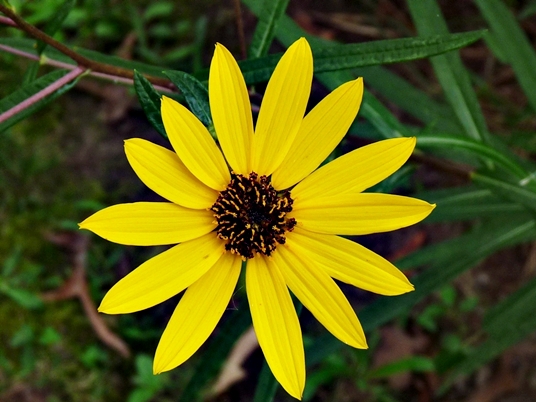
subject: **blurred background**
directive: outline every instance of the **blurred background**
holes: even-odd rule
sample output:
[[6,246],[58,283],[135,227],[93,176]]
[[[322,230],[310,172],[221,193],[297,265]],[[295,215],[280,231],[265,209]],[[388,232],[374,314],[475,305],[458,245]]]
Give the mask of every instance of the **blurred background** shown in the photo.
[[[162,249],[119,246],[78,230],[76,224],[100,208],[117,203],[159,199],[136,178],[123,153],[123,140],[137,136],[168,146],[148,122],[132,87],[87,77],[80,80],[76,87],[28,118],[0,133],[0,402],[125,401],[133,402],[193,400],[252,401],[263,360],[250,336],[232,332],[238,311],[248,316],[246,302],[237,298],[213,336],[227,341],[209,342],[183,366],[159,376],[152,375],[152,358],[160,336],[176,304],[177,297],[147,311],[123,316],[101,316],[94,310],[107,290],[120,278]],[[308,379],[305,401],[432,401],[523,402],[536,400],[536,325],[526,320],[536,307],[535,286],[525,287],[536,275],[536,249],[533,234],[502,239],[505,222],[490,219],[503,214],[508,222],[518,219],[520,227],[528,221],[518,205],[475,195],[469,204],[456,204],[456,190],[470,184],[470,160],[446,161],[452,150],[445,148],[433,154],[418,153],[402,171],[377,190],[413,194],[438,203],[438,215],[417,226],[392,233],[355,239],[401,266],[411,278],[436,260],[438,285],[425,296],[392,315],[396,318],[368,332],[370,350],[359,351],[343,346],[312,356],[308,353]],[[208,67],[215,42],[222,42],[239,59],[244,59],[240,31],[248,44],[258,20],[246,5],[230,1],[78,0],[53,38],[63,43],[157,66],[197,73]],[[459,51],[469,75],[488,130],[525,161],[533,160],[536,148],[536,114],[497,36],[489,36]],[[326,40],[353,43],[417,36],[415,16],[403,0],[291,0],[286,14],[306,32]],[[458,133],[462,130],[429,59],[353,71],[364,78],[367,91],[375,95],[401,123],[417,131]],[[437,1],[451,33],[487,28],[491,23],[474,1],[464,0]],[[0,99],[18,89],[25,82],[32,61],[0,50]],[[65,0],[9,1],[26,21],[44,29]],[[532,47],[536,39],[536,0],[500,0],[512,14]],[[341,154],[378,138],[369,120],[360,117],[339,150]],[[377,300],[377,296],[348,287],[342,287],[358,312]],[[310,346],[327,334],[304,310],[305,345]],[[24,32],[0,24],[1,38],[29,38]],[[314,81],[311,105],[330,92],[321,81]],[[410,261],[409,255],[426,247],[428,253]],[[270,52],[282,52],[285,48],[275,39]],[[469,260],[454,272],[447,269],[464,258]],[[275,400],[293,400],[280,390]],[[238,338],[240,342],[229,359],[230,348]],[[373,318],[375,309],[369,309],[365,319]],[[46,65],[40,71],[54,71]],[[262,94],[262,84],[254,89]]]

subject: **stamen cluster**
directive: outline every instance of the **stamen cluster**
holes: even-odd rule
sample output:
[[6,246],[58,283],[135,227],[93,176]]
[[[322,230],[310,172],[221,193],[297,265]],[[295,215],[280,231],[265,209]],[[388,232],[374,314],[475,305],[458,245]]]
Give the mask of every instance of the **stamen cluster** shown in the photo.
[[269,256],[276,248],[277,244],[285,244],[285,231],[291,231],[296,223],[295,218],[285,219],[286,214],[292,210],[293,201],[288,190],[280,194],[272,187],[269,177],[259,176],[253,171],[248,177],[238,174],[232,174],[231,182],[225,190],[221,191],[216,201],[211,208],[216,219],[217,226],[216,231],[219,238],[226,241],[226,249],[241,256],[245,259],[254,257],[255,252]]

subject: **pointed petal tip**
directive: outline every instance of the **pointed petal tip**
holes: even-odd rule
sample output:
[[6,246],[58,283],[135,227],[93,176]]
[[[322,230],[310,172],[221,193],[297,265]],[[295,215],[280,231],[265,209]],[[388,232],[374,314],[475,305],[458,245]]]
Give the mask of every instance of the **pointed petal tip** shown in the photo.
[[79,223],[78,224],[79,229],[82,229],[91,230],[88,228],[87,221],[91,218],[89,217],[87,218],[81,222]]
[[153,375],[159,375],[163,373],[171,370],[179,366],[171,365],[170,366],[168,359],[164,359],[160,358],[155,355],[155,357],[153,363]]
[[163,367],[162,368],[161,364],[156,364],[158,363],[156,357],[155,357],[153,361],[153,365],[152,372],[153,370],[153,375],[158,375],[164,372]]
[[353,81],[354,85],[358,86],[362,88],[364,86],[364,82],[363,77],[359,77],[354,80]]
[[161,110],[164,106],[165,105],[169,105],[173,100],[170,98],[164,95],[162,95],[161,102]]
[[217,53],[225,52],[225,51],[229,52],[228,50],[222,43],[216,42],[215,46],[215,50],[214,55],[215,57]]

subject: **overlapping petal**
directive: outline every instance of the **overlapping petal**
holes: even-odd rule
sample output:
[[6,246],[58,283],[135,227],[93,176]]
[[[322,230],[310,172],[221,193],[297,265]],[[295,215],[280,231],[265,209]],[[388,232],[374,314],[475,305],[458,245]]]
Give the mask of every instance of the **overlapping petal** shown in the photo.
[[330,234],[353,235],[362,235],[389,231],[409,226],[421,221],[429,215],[435,206],[418,199],[396,195],[372,193],[351,194],[346,193],[338,196],[326,197],[311,197],[307,199],[300,198],[295,200],[293,210],[289,216],[296,218],[298,226],[314,232]]
[[293,199],[307,199],[320,196],[327,197],[349,192],[354,193],[359,193],[383,180],[395,172],[405,163],[412,153],[417,140],[413,138],[397,138],[380,141],[360,148],[348,153],[321,167],[295,186],[292,192]]
[[248,260],[246,272],[246,281],[247,295],[249,303],[254,327],[258,340],[267,362],[276,379],[289,394],[296,398],[301,399],[305,382],[305,361],[302,337],[301,331],[297,315],[283,277],[277,265],[269,263],[268,259],[258,254],[255,258]]
[[268,176],[278,167],[289,150],[297,134],[305,112],[311,89],[313,73],[313,61],[310,47],[306,39],[302,38],[293,43],[284,54],[278,63],[269,81],[264,95],[255,129],[255,134],[253,138],[252,156],[252,170],[259,174]]
[[155,374],[170,370],[178,366],[191,357],[206,340],[212,332],[226,309],[234,290],[239,276],[242,262],[240,257],[234,254],[226,253],[216,262],[212,268],[194,283],[188,287],[175,310],[161,338],[156,351],[153,368]]
[[179,103],[163,95],[161,105],[162,119],[166,132],[175,151],[181,160],[191,173],[207,186],[215,190],[220,191],[226,188],[230,180],[229,170],[222,154],[208,131],[198,119],[187,109]]
[[326,329],[343,342],[357,348],[367,348],[367,345],[364,332],[353,309],[343,293],[330,276],[323,270],[317,267],[314,261],[301,254],[299,256],[290,248],[283,246],[277,249],[272,258],[268,263],[268,269],[272,270],[275,266],[279,268],[287,285],[293,293]]
[[249,98],[245,82],[237,63],[229,51],[222,44],[217,44],[211,64],[209,76],[209,100],[212,118],[219,142],[227,160],[233,171],[247,176],[251,171],[250,157],[251,143],[253,135],[253,123]]
[[125,150],[128,161],[135,172],[145,185],[167,200],[182,206],[195,209],[208,209],[216,200],[218,193],[201,182],[192,174],[175,153],[165,148],[140,138],[134,138],[125,141]]
[[291,149],[287,154],[281,164],[274,172],[272,176],[272,185],[279,190],[289,188],[307,176],[323,162],[341,141],[358,113],[363,94],[363,79],[358,79],[341,85],[327,96],[305,116],[300,127]]
[[404,274],[388,261],[382,257],[357,243],[338,236],[315,233],[298,228],[286,234],[286,245],[298,255],[305,255],[319,265],[331,277],[359,288],[383,295],[399,295],[414,290],[414,288]]
[[79,224],[81,229],[88,229],[105,239],[119,244],[143,246],[176,244],[197,238],[210,232],[215,229],[213,214],[206,210],[196,210],[182,207],[176,204],[161,202],[137,202],[111,206],[97,212]]
[[153,306],[162,302],[179,293],[196,281],[208,271],[220,258],[224,253],[224,243],[212,234],[210,233],[199,238],[178,245],[152,258],[141,265],[122,279],[110,289],[103,299],[98,311],[109,314],[123,314],[142,310]]

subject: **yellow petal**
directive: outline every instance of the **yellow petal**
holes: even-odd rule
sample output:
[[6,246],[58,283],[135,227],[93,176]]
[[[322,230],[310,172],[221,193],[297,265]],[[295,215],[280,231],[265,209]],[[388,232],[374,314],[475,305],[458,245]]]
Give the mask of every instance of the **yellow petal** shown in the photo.
[[293,210],[288,216],[297,219],[297,225],[313,232],[332,234],[351,235],[360,235],[390,231],[409,226],[421,221],[429,215],[436,206],[418,199],[395,195],[372,193],[361,193],[357,194],[343,194],[339,196],[327,197],[312,197],[306,200],[299,199],[294,201]]
[[211,269],[187,289],[174,312],[161,338],[156,351],[153,368],[155,374],[170,370],[178,366],[191,357],[206,340],[213,331],[228,305],[236,285],[241,267],[241,258],[230,253],[225,253]]
[[198,119],[187,109],[179,103],[163,95],[161,105],[162,119],[166,132],[175,151],[184,164],[195,177],[212,189],[220,191],[226,188],[230,181],[230,176],[228,168],[221,152],[208,131]]
[[142,310],[151,307],[164,301],[179,293],[197,280],[207,272],[225,252],[223,243],[212,232],[202,237],[180,244],[152,258],[141,265],[122,279],[110,289],[103,299],[98,311],[109,314],[124,314]]
[[272,264],[268,266],[266,257],[257,255],[252,259],[248,259],[246,271],[246,282],[247,294],[256,335],[267,362],[276,379],[288,393],[297,399],[301,399],[305,382],[305,362],[302,336],[299,321],[289,293],[278,267]]
[[209,99],[212,118],[219,142],[229,164],[234,172],[247,175],[251,172],[250,163],[250,155],[253,132],[253,124],[249,96],[243,76],[233,56],[223,45],[217,43],[211,64],[209,76]]
[[322,268],[333,278],[365,290],[384,295],[399,295],[414,290],[414,288],[404,274],[388,261],[382,257],[359,244],[341,237],[310,232],[296,227],[292,232],[287,233],[285,244],[299,255],[305,254]]
[[195,177],[186,167],[175,153],[160,146],[139,138],[134,138],[125,141],[125,150],[128,161],[135,172],[145,185],[169,201],[188,208],[201,209],[210,208],[218,196],[217,192],[206,186]]
[[307,176],[323,162],[341,141],[358,113],[363,94],[363,79],[358,79],[341,85],[327,96],[311,111],[305,117],[290,150],[281,164],[274,172],[272,176],[272,185],[279,190],[289,188]]
[[380,141],[360,148],[342,156],[320,168],[307,177],[292,190],[293,199],[301,198],[305,199],[314,196],[328,196],[340,194],[346,192],[358,193],[382,181],[400,168],[407,160],[415,148],[416,138],[397,138]]
[[345,296],[337,285],[329,275],[315,264],[314,260],[308,258],[302,254],[298,255],[289,247],[282,246],[277,249],[269,266],[270,269],[274,265],[279,268],[288,286],[292,292],[326,329],[343,342],[357,348],[367,348],[364,332],[353,309]]
[[313,61],[310,47],[305,38],[301,38],[289,47],[277,65],[268,83],[260,109],[253,139],[252,158],[252,170],[261,175],[269,175],[278,167],[289,150],[295,138],[304,115],[311,89],[313,70]]
[[214,218],[210,211],[185,208],[172,203],[156,202],[136,202],[138,203],[120,204],[100,210],[79,224],[80,228],[89,230],[109,241],[121,244],[141,246],[162,245],[174,244],[194,239],[204,235],[215,229]]

